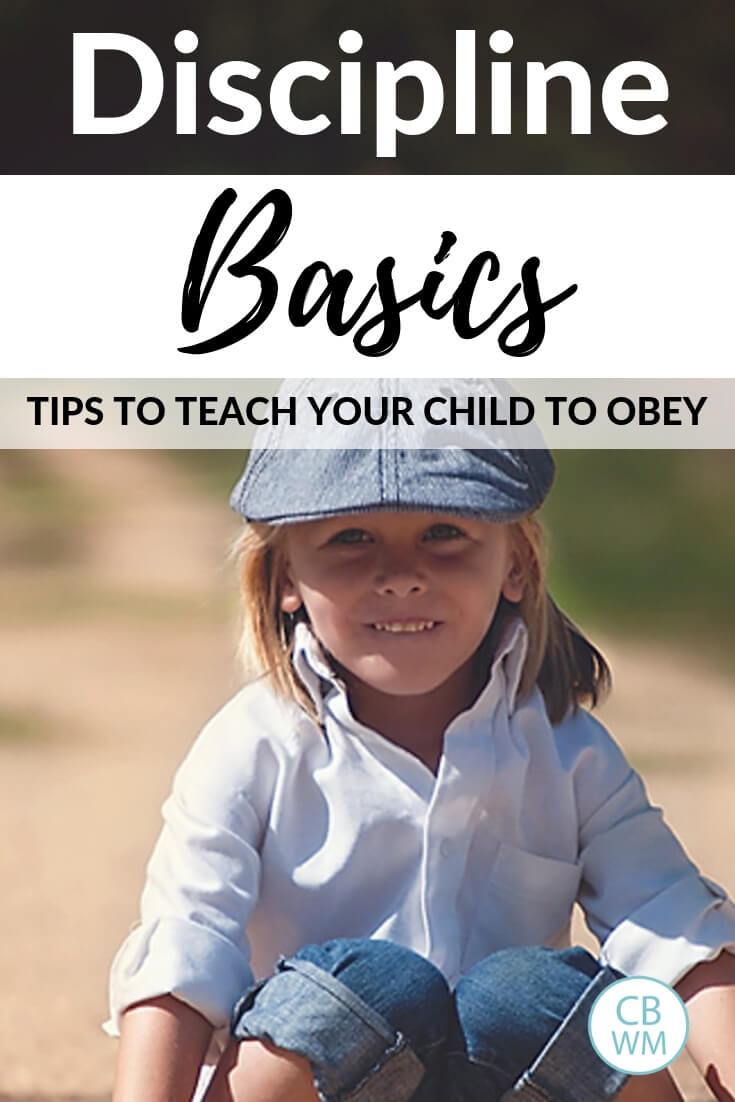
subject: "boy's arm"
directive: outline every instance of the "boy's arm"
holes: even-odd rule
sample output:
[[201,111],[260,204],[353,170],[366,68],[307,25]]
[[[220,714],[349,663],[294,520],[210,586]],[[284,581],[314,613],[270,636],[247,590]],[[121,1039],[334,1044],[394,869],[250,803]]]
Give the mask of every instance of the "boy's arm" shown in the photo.
[[212,1026],[202,1015],[173,996],[166,995],[133,1005],[123,1014],[112,1102],[190,1102],[212,1033]]
[[690,1022],[690,1029],[687,1047],[718,1102],[735,1102],[735,955],[724,950],[713,960],[700,963],[693,968],[674,986],[686,1004]]

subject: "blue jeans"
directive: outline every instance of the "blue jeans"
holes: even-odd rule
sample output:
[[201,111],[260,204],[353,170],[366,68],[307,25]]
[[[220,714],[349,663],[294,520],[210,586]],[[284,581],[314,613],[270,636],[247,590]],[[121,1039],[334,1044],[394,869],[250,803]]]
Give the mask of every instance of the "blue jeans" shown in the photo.
[[587,1016],[597,994],[620,975],[610,968],[602,968],[581,948],[559,950],[537,947],[498,951],[472,967],[451,993],[441,973],[425,959],[393,942],[363,939],[336,939],[321,945],[311,945],[279,963],[275,975],[251,988],[234,1008],[232,1031],[236,1039],[258,1038],[304,1056],[311,1062],[316,1090],[323,1102],[496,1102],[598,1102],[616,1097],[627,1077],[604,1064],[595,1053],[587,1036]]

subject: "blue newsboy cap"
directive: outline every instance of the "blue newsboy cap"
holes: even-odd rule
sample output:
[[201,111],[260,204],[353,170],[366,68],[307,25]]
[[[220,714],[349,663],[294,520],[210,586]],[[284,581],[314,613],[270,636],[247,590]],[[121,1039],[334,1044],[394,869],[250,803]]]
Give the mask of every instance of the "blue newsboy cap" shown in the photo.
[[[554,477],[554,462],[537,429],[531,427],[522,438],[542,446],[516,448],[503,446],[459,447],[452,440],[474,443],[510,442],[508,436],[481,425],[457,435],[415,422],[405,433],[387,426],[329,426],[328,443],[342,446],[321,447],[321,436],[310,426],[307,447],[302,446],[306,430],[270,426],[256,438],[245,471],[231,494],[232,509],[248,520],[280,525],[381,509],[444,512],[501,522],[514,520],[536,509],[547,495]],[[487,380],[308,380],[287,383],[278,394],[282,402],[290,395],[343,395],[411,396],[416,409],[427,394],[449,393],[459,395],[465,404],[471,395],[480,398],[499,393]]]

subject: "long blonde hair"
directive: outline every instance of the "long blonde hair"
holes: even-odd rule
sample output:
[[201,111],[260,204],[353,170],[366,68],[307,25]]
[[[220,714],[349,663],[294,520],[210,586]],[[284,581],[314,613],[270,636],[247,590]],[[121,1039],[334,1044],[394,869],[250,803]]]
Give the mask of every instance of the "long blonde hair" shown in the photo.
[[[511,525],[513,543],[522,563],[525,585],[523,597],[516,605],[502,597],[487,637],[489,659],[503,626],[510,616],[520,615],[528,630],[528,648],[519,688],[519,698],[524,699],[538,683],[551,723],[559,723],[567,713],[585,703],[594,707],[611,686],[611,672],[602,654],[554,602],[547,590],[543,532],[535,516],[527,516]],[[285,528],[249,521],[236,543],[235,551],[240,567],[243,624],[239,649],[247,677],[267,676],[279,694],[294,699],[313,713],[313,705],[296,674],[291,660],[295,622],[303,614],[289,615],[280,608],[285,561]]]

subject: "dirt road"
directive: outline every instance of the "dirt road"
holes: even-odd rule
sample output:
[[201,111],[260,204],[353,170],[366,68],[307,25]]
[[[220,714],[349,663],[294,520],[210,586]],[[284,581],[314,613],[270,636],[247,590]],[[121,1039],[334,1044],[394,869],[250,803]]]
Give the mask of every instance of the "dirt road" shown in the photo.
[[[192,492],[180,470],[141,452],[48,455],[55,476],[74,486],[84,505],[71,521],[77,536],[73,555],[41,568],[14,561],[0,576],[0,800],[2,908],[0,1030],[0,1101],[101,1102],[109,1095],[115,1044],[101,1033],[108,962],[135,915],[145,862],[159,825],[159,808],[176,765],[202,723],[237,685],[231,573],[221,565],[234,527],[227,510]],[[607,645],[619,688],[603,713],[647,780],[652,795],[708,874],[735,892],[732,852],[732,805],[735,794],[735,740],[731,739],[735,686],[683,655],[612,640]],[[683,1062],[679,1067],[690,1102],[710,1097]]]

